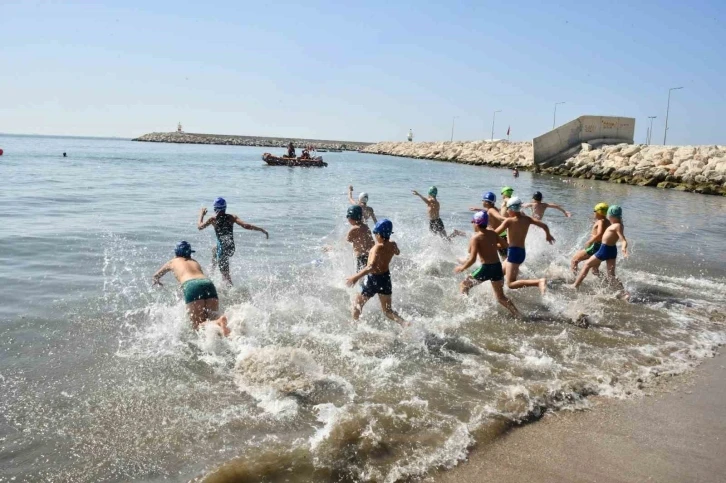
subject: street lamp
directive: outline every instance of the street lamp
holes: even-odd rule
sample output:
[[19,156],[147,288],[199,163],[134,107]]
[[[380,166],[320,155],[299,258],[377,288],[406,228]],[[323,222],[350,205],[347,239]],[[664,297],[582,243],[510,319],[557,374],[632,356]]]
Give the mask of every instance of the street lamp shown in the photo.
[[460,116],[454,116],[452,119],[451,139],[451,142],[453,142],[454,131],[455,119],[459,117]]
[[653,120],[658,117],[656,116],[648,116],[648,117],[650,120],[650,127],[648,133],[646,144],[649,145],[650,145],[652,136],[653,128]]
[[493,142],[494,133],[494,129],[496,113],[501,112],[503,111],[501,110],[495,110],[493,114],[492,128],[491,135],[491,139]]
[[554,108],[553,120],[553,124],[552,129],[556,128],[555,127],[556,115],[557,105],[566,103],[566,101],[561,101],[563,102],[559,102],[555,103]]
[[668,94],[668,98],[667,111],[665,123],[664,138],[663,144],[666,145],[667,133],[668,129],[668,125],[669,109],[671,93],[672,90],[678,90],[684,88],[682,87],[676,87],[674,88],[670,88]]

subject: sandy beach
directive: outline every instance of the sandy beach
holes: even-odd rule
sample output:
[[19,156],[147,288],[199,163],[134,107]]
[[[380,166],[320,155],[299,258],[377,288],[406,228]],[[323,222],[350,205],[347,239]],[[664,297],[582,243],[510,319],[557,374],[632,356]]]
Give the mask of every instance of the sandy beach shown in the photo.
[[538,422],[515,429],[491,445],[474,449],[467,462],[436,477],[436,481],[443,483],[516,482],[619,482],[723,482],[726,472],[726,356],[718,355],[688,373],[678,376],[651,390],[651,396],[623,401],[595,400],[591,411],[551,413]]

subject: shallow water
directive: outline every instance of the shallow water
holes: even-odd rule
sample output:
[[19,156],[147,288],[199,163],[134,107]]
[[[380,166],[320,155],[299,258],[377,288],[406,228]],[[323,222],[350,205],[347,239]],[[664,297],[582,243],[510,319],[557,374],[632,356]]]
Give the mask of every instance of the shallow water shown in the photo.
[[[351,153],[325,153],[328,169],[265,167],[258,148],[152,144],[100,139],[0,136],[0,176],[6,181],[0,195],[0,386],[0,481],[186,480],[205,475],[212,481],[393,481],[420,476],[433,468],[455,465],[472,442],[493,439],[510,422],[538,415],[543,409],[586,406],[586,394],[620,397],[634,393],[659,374],[682,372],[726,340],[723,294],[726,290],[726,199],[581,180],[575,184],[523,172],[517,181],[505,170]],[[533,288],[509,293],[529,320],[512,322],[497,305],[488,286],[476,287],[468,300],[460,298],[453,268],[467,250],[464,238],[449,245],[428,235],[425,207],[409,190],[423,190],[436,183],[446,227],[470,231],[468,206],[476,206],[482,192],[510,184],[523,199],[536,190],[575,213],[570,220],[555,212],[545,216],[558,243],[550,247],[535,228],[529,236],[523,274],[555,278],[544,298]],[[271,232],[269,241],[259,233],[236,230],[237,253],[232,260],[233,289],[220,289],[221,303],[230,319],[234,337],[221,341],[211,329],[194,333],[188,328],[180,296],[170,275],[163,289],[151,288],[151,274],[171,256],[176,241],[189,239],[208,274],[214,231],[196,231],[197,211],[218,196],[226,196],[230,212]],[[391,218],[402,254],[393,264],[394,305],[414,326],[405,332],[385,319],[373,299],[358,326],[350,323],[349,306],[354,291],[343,284],[355,266],[350,248],[344,243],[347,184],[368,192],[377,216]],[[622,204],[633,256],[618,263],[618,274],[632,295],[633,303],[623,302],[590,280],[577,295],[562,287],[570,256],[587,238],[593,204],[601,201]],[[589,314],[593,326],[582,330],[571,323],[580,312]]]

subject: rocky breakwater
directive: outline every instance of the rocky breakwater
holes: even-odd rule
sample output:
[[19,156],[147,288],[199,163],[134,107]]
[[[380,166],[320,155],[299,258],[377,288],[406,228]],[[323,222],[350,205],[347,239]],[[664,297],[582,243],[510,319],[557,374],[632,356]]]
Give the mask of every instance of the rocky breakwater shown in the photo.
[[312,145],[318,149],[335,150],[358,150],[370,144],[361,142],[303,139],[224,135],[170,132],[162,133],[149,133],[134,139],[132,141],[197,144],[232,145],[241,146],[285,148],[290,141],[297,147]]
[[636,185],[669,188],[706,194],[726,195],[726,146],[662,146],[623,144],[595,147],[583,142],[580,152],[556,166],[541,168],[534,164],[532,142],[511,143],[504,141],[473,141],[468,142],[441,142],[435,143],[385,142],[367,146],[362,152],[487,166],[513,168],[570,177],[601,180]]

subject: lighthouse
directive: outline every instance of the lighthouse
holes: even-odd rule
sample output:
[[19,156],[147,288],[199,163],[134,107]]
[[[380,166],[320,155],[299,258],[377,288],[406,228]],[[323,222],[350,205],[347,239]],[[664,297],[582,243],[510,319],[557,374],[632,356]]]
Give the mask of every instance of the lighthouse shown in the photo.
[[183,131],[181,123],[179,121],[177,128],[177,133],[183,133]]
[[413,134],[412,129],[409,129],[408,135],[407,136],[407,140],[410,142],[414,141],[413,140]]

